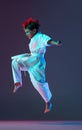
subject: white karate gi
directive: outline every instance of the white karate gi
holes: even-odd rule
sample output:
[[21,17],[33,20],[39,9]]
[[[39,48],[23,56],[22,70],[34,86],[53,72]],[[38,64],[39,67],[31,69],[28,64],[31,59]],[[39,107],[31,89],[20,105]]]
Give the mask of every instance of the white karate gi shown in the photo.
[[23,54],[16,57],[16,56],[11,58],[13,59],[12,62],[12,71],[14,83],[20,82],[22,84],[21,70],[22,71],[28,71],[31,81],[34,87],[39,93],[43,99],[46,103],[51,100],[52,95],[50,90],[49,87],[48,83],[46,82],[45,75],[45,70],[46,64],[45,60],[44,55],[46,51],[46,46],[50,46],[46,43],[52,38],[45,34],[41,34],[43,33],[39,32],[35,34],[30,41],[29,45],[30,53],[31,51],[31,56],[30,56],[27,54]]

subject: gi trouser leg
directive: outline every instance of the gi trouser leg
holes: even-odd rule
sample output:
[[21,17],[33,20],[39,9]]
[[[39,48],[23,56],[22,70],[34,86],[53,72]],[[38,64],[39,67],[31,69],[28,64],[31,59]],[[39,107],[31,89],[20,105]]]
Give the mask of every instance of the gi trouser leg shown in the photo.
[[20,82],[22,86],[22,78],[21,71],[27,71],[27,68],[25,63],[24,63],[26,59],[27,62],[27,58],[29,57],[25,58],[17,59],[12,60],[12,72],[14,83]]
[[49,88],[49,86],[47,82],[42,83],[34,79],[33,75],[31,73],[30,75],[31,81],[34,87],[39,93],[43,99],[46,103],[49,102],[52,96],[51,92]]

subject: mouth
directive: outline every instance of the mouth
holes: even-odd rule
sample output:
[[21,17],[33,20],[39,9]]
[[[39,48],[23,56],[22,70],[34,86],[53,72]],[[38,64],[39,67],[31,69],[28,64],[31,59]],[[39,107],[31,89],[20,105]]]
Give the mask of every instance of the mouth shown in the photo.
[[26,36],[30,39],[31,39],[31,36]]

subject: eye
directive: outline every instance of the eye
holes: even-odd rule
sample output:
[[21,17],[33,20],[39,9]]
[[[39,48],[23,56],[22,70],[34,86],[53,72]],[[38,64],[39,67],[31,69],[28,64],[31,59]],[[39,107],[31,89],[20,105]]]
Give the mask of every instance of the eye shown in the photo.
[[26,31],[27,34],[29,31]]
[[27,34],[31,32],[30,31],[26,31]]

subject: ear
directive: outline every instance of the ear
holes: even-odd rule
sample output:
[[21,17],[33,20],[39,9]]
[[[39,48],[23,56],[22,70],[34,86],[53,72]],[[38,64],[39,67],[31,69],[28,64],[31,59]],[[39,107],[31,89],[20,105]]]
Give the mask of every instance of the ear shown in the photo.
[[33,29],[34,34],[35,34],[37,30],[35,29]]

